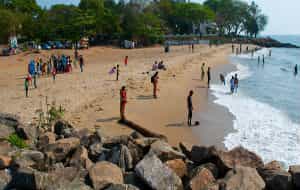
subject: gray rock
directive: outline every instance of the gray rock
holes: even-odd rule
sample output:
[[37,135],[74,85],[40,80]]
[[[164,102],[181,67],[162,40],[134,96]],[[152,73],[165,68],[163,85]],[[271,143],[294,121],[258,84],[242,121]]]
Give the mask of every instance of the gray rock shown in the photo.
[[57,121],[54,125],[54,133],[60,137],[64,138],[68,138],[73,136],[74,130],[73,126],[68,122],[64,120],[61,120]]
[[124,175],[124,182],[125,184],[129,184],[137,187],[142,190],[151,190],[151,188],[141,180],[142,179],[138,177],[135,172],[131,171],[132,172],[125,172]]
[[133,159],[129,150],[125,145],[119,145],[121,146],[116,146],[112,148],[111,157],[109,160],[111,162],[119,166],[122,170],[124,172],[133,168]]
[[189,158],[191,157],[191,153],[193,145],[192,147],[192,145],[185,142],[180,142],[179,145],[179,147],[184,154]]
[[121,144],[127,146],[129,141],[131,138],[130,136],[124,135],[120,135],[122,136],[117,136],[110,138],[106,138],[104,142],[102,139],[101,143],[102,142],[104,147],[107,148],[113,148],[113,147]]
[[144,138],[144,136],[138,132],[136,131],[132,132],[130,135],[133,139],[137,139]]
[[151,145],[152,144],[157,141],[161,139],[155,138],[140,138],[138,139],[134,139],[133,143],[134,141],[134,145],[135,144],[144,149],[146,149],[150,147]]
[[144,152],[143,148],[142,148],[139,146],[130,141],[128,143],[128,148],[132,157],[132,164],[135,165],[140,161],[142,160],[144,156]]
[[185,155],[182,153],[173,149],[170,145],[163,141],[157,141],[152,144],[150,149],[149,154],[154,154],[164,162],[169,160],[180,159],[185,159]]
[[16,151],[11,153],[11,156],[14,157],[14,161],[18,166],[36,168],[42,168],[44,165],[45,157],[43,153],[38,151],[32,150],[19,150],[21,151]]
[[132,185],[124,184],[113,184],[111,185],[107,188],[104,190],[138,190],[140,189]]
[[79,147],[78,147],[70,160],[69,163],[70,166],[73,166],[78,168],[81,167],[88,169],[93,165],[92,161],[88,158],[88,153],[85,147],[81,146]]
[[46,132],[39,136],[37,144],[37,148],[41,150],[46,147],[46,146],[50,144],[54,144],[56,140],[56,135],[54,133],[50,132]]
[[257,169],[247,167],[239,166],[233,170],[229,172],[228,173],[225,177],[224,179],[226,186],[226,190],[264,190],[265,188],[265,184],[263,180],[259,175],[256,170]]
[[268,190],[288,190],[292,189],[292,175],[289,173],[283,170],[273,170],[263,169],[259,169],[258,171],[260,175],[264,180],[266,184],[266,186]]
[[215,147],[214,146],[210,147],[200,146],[193,146],[190,154],[191,158],[192,161],[196,163],[201,164],[209,162],[215,159],[216,156],[217,158],[218,153]]
[[112,184],[123,184],[123,175],[121,169],[117,166],[109,162],[108,162],[102,161],[104,162],[99,162],[93,165],[89,170],[89,176],[92,182],[94,188],[98,190],[99,189],[103,189],[107,187]]
[[11,135],[9,134],[13,134],[15,131],[13,127],[5,125],[0,123],[0,139],[6,139]]
[[300,189],[300,165],[293,165],[295,166],[290,166],[289,171],[291,173],[292,177],[293,184],[295,188]]
[[3,190],[7,188],[9,184],[10,180],[11,182],[11,177],[8,173],[7,170],[0,170],[0,189]]
[[138,176],[146,183],[152,188],[156,190],[182,190],[183,186],[181,180],[171,169],[164,165],[156,155],[152,154],[153,155],[146,155],[143,160],[138,163],[135,168],[135,171]]
[[103,161],[106,160],[106,154],[107,154],[111,151],[108,149],[104,148],[102,144],[100,143],[95,143],[91,145],[90,145],[88,150],[88,154],[90,159],[95,162],[99,161]]
[[189,188],[192,190],[206,190],[209,185],[215,182],[215,178],[214,178],[212,173],[207,169],[203,167],[199,169],[194,173],[194,174],[189,183]]

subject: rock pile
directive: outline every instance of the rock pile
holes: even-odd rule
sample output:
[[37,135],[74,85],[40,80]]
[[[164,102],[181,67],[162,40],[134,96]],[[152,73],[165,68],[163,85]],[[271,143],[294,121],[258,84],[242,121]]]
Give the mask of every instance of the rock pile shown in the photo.
[[[84,129],[78,130],[65,121],[57,121],[51,131],[42,131],[33,142],[35,142],[30,148],[24,149],[14,148],[0,154],[0,189],[41,190],[146,190],[231,190],[292,190],[300,189],[300,166],[291,166],[289,171],[283,170],[279,163],[275,161],[265,165],[259,156],[241,147],[225,152],[212,147],[198,146],[190,146],[185,143],[180,143],[179,148],[173,147],[168,144],[165,138],[156,138],[146,137],[136,132],[128,136],[108,137],[101,130],[91,131]],[[6,132],[12,132],[8,124],[3,122]],[[14,126],[13,130],[19,128]]]

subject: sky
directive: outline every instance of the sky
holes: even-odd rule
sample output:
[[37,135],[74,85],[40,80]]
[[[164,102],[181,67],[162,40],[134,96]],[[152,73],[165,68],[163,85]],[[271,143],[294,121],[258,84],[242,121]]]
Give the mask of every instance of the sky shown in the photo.
[[[300,26],[299,22],[300,16],[300,0],[254,0],[258,4],[262,10],[268,17],[268,24],[265,30],[262,34],[267,35],[272,35],[276,34],[281,35],[287,34],[286,35],[296,34],[300,35]],[[38,3],[43,6],[49,6],[55,4],[61,3],[66,4],[78,4],[80,0],[37,0]],[[197,2],[202,2],[205,0],[191,0]],[[250,3],[252,0],[243,0]]]

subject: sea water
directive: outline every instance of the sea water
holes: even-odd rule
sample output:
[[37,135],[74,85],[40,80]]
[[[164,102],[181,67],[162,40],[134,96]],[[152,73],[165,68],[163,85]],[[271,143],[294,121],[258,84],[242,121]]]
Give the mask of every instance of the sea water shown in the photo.
[[[212,85],[212,92],[216,97],[215,103],[219,104],[228,108],[231,113],[235,116],[234,121],[234,131],[226,136],[224,142],[226,148],[231,149],[238,146],[242,146],[260,155],[265,163],[275,160],[280,161],[287,169],[289,165],[300,164],[300,76],[294,76],[294,67],[297,63],[300,67],[300,49],[273,48],[269,49],[263,49],[255,53],[253,57],[249,54],[245,54],[238,56],[231,56],[231,63],[237,66],[237,71],[230,73],[226,76],[227,85],[223,86],[219,84]],[[229,93],[229,81],[233,74],[238,74],[240,80],[239,85],[238,92],[233,95]],[[285,37],[281,36],[276,38],[284,42],[293,42],[300,46],[300,36],[289,36]],[[262,63],[262,56],[265,55],[265,64]],[[259,64],[257,58],[259,55],[261,58]],[[272,56],[268,55],[271,49]]]

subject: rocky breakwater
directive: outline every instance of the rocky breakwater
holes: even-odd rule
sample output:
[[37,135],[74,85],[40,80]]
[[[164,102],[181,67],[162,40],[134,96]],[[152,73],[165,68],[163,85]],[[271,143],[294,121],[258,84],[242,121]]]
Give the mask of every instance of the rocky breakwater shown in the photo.
[[[180,143],[178,147],[170,146],[165,138],[158,138],[146,137],[136,132],[126,136],[109,137],[99,129],[92,131],[85,129],[76,129],[66,121],[56,121],[50,131],[37,130],[36,139],[31,139],[29,146],[24,148],[18,148],[1,139],[0,152],[0,189],[39,190],[146,190],[246,190],[293,190],[300,189],[300,166],[291,166],[289,171],[283,170],[279,163],[275,161],[265,165],[259,156],[241,147],[226,152],[218,150],[214,147],[196,146]],[[5,123],[2,117],[0,130],[1,134],[15,133],[17,128],[7,121]],[[25,135],[28,128],[23,127]]]

